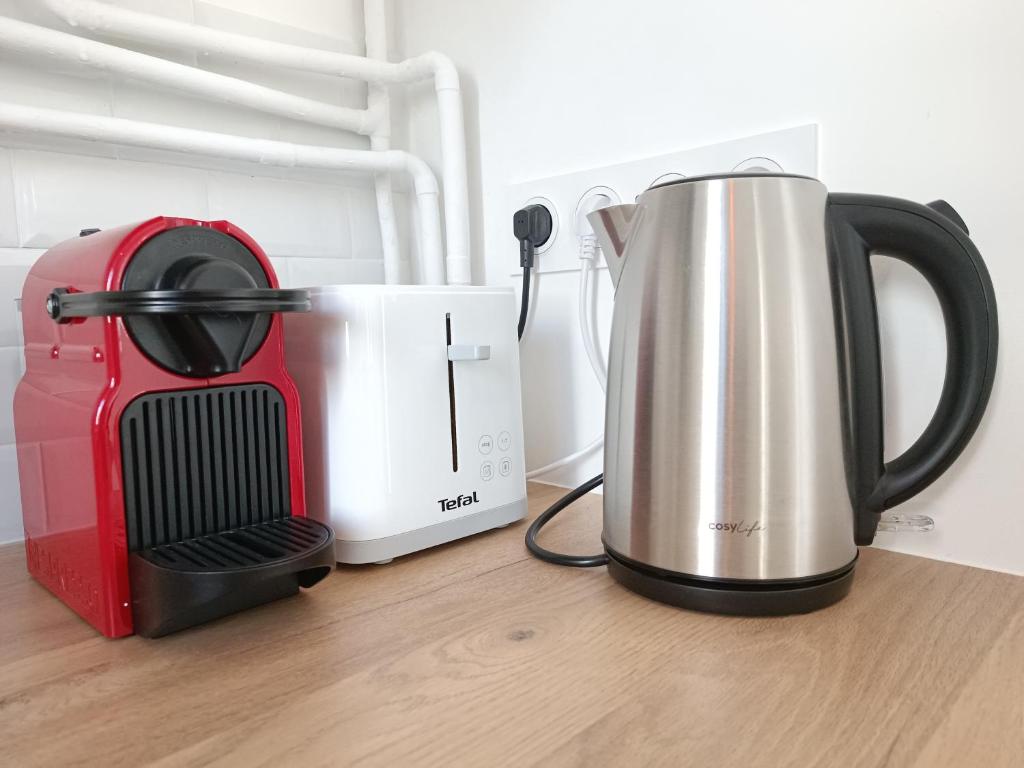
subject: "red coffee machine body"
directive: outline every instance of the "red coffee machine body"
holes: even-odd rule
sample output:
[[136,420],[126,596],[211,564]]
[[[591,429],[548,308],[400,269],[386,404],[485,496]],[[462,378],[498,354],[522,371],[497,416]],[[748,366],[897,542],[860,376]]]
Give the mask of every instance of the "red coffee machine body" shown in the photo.
[[[281,565],[272,541],[246,560],[237,541],[222,538],[226,532],[271,518],[304,518],[299,398],[285,367],[280,314],[266,313],[265,337],[248,359],[221,366],[211,375],[175,372],[141,348],[143,332],[129,330],[134,316],[163,319],[174,313],[138,291],[122,295],[148,305],[105,307],[55,319],[55,301],[100,297],[109,302],[121,292],[129,266],[148,242],[175,229],[176,246],[205,253],[213,233],[239,244],[256,259],[270,293],[279,288],[266,254],[248,235],[228,222],[159,217],[144,222],[97,232],[61,243],[43,254],[28,274],[22,294],[26,371],[16,391],[14,408],[27,560],[31,574],[105,636],[118,637],[136,632],[156,636],[263,601],[247,599],[248,586]],[[331,569],[332,547],[320,543],[316,556],[260,596],[272,599],[316,582]],[[213,267],[181,277],[178,298],[207,297],[202,288]],[[258,397],[244,390],[254,385],[269,387],[281,418],[260,420]],[[186,328],[181,345],[186,354],[208,342],[202,329]],[[220,309],[213,303],[207,308],[190,307],[198,318],[216,317]],[[238,406],[253,418],[229,421],[227,409]],[[253,529],[248,535],[257,550],[265,532]],[[138,402],[145,411],[128,421],[125,413]],[[141,610],[149,631],[136,627]],[[267,434],[284,432],[273,447]],[[259,430],[263,441],[239,433]],[[201,259],[190,252],[181,262]],[[178,616],[165,616],[165,605]]]

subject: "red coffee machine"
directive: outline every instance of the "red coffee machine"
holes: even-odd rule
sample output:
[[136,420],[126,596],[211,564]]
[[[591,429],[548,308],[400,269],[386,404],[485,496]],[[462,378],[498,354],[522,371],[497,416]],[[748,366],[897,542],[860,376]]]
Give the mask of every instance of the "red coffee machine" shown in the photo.
[[43,253],[27,276],[22,297],[26,371],[16,391],[14,411],[28,566],[33,576],[109,638],[136,633],[155,637],[296,592],[326,577],[333,565],[333,535],[328,528],[305,517],[298,395],[284,365],[280,312],[309,310],[308,292],[279,289],[273,268],[255,241],[230,223],[160,217],[141,223],[103,231],[90,230]]

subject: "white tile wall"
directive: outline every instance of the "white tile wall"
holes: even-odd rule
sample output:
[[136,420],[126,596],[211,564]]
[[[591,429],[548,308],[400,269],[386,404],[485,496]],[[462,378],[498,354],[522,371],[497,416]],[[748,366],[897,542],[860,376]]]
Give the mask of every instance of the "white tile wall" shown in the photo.
[[[361,175],[258,167],[223,161],[203,161],[172,154],[0,132],[0,489],[5,503],[0,506],[0,542],[22,538],[16,454],[13,442],[12,396],[21,371],[21,336],[14,304],[30,266],[45,249],[87,227],[108,227],[163,214],[228,219],[247,230],[266,250],[283,286],[301,286],[341,282],[381,282],[384,274],[372,179]],[[293,142],[359,148],[369,147],[365,137],[203,101],[69,67],[54,73],[42,61],[0,60],[1,99],[31,105],[74,110]],[[115,0],[116,5],[275,39],[353,53],[362,53],[361,0]],[[365,86],[358,83],[215,60],[194,51],[146,51],[350,107],[365,107]],[[60,22],[31,3],[0,0],[0,14],[61,28]],[[409,204],[405,195],[395,195],[399,207]]]
[[334,41],[341,40],[360,50],[362,37],[362,3],[333,0],[301,0],[302,9],[299,13],[294,0],[195,0],[194,13],[197,22],[228,30],[300,45],[317,46],[336,50]]
[[24,280],[32,264],[38,256],[42,254],[44,250],[13,248],[0,248],[0,348],[21,345],[22,341],[19,328],[16,326],[17,320],[14,300],[20,298]]
[[13,402],[14,392],[22,373],[21,364],[22,357],[20,347],[16,346],[0,348],[0,402],[5,403],[6,407],[0,409],[0,444],[9,444],[14,442],[13,410],[10,406]]
[[129,222],[143,220],[159,214],[206,218],[208,209],[204,172],[197,169],[175,168],[145,163],[26,150],[14,150],[14,184],[20,245],[32,248],[46,248],[75,235],[82,229],[89,227],[107,228]]
[[319,284],[356,283],[379,283],[383,281],[383,262],[379,260],[352,260],[305,258],[294,258],[289,260],[289,286],[294,287],[306,287]]
[[209,178],[209,215],[215,219],[228,219],[245,229],[269,253],[293,256],[350,257],[352,243],[348,213],[349,199],[346,190],[329,186],[259,177],[248,177],[235,174],[211,174]]
[[0,486],[3,496],[3,508],[0,512],[0,542],[14,541],[23,538],[23,532],[20,508],[20,491],[15,446],[11,444],[0,445]]
[[76,111],[98,114],[110,114],[111,82],[91,70],[79,69],[57,72],[47,68],[45,61],[10,59],[0,60],[0,77],[3,83],[3,98],[12,102],[29,106],[57,109],[66,108],[71,104]]
[[350,223],[353,236],[352,245],[352,258],[357,259],[374,259],[381,253],[381,240],[379,224],[376,213],[376,200],[374,190],[348,190],[350,203],[348,207]]
[[[132,82],[118,82],[113,85],[108,100],[113,116],[128,119],[165,124],[200,130],[212,130],[256,138],[278,138],[280,133],[280,119],[275,116],[220,103],[204,102],[198,110],[195,100],[182,93],[168,90],[158,90],[144,84]],[[126,158],[127,154],[123,149],[118,156]]]
[[[260,8],[249,1],[235,4],[238,8],[227,8],[221,3],[197,0],[195,4],[196,21],[207,26],[285,43],[360,55],[363,50],[361,25],[357,35],[343,27],[343,19],[332,10],[344,8],[344,3],[322,4],[317,14],[324,23],[311,29],[295,25],[303,15],[294,12],[292,4],[270,17],[259,16]],[[365,87],[352,81],[314,73],[301,73],[273,68],[255,68],[230,58],[206,55],[200,52],[199,63],[202,67],[218,73],[234,77],[243,77],[273,88],[287,90],[298,95],[330,102],[345,102],[346,98],[364,98]],[[264,6],[263,13],[275,13]]]
[[0,147],[0,247],[19,246],[19,241],[16,220],[16,212],[11,151]]

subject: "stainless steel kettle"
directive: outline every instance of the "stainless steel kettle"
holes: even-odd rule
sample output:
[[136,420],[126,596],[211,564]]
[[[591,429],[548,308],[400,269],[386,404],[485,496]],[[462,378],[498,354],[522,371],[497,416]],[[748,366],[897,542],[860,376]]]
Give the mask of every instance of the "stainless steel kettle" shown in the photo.
[[[981,420],[993,382],[998,342],[995,298],[987,270],[959,215],[944,201],[923,205],[886,197],[829,193],[817,179],[780,174],[732,174],[691,178],[650,188],[634,204],[605,208],[590,215],[616,287],[609,359],[605,441],[603,540],[611,574],[629,588],[659,600],[697,609],[744,614],[779,614],[813,610],[840,599],[849,591],[859,546],[872,542],[881,511],[911,498],[940,476],[960,454]],[[899,458],[883,464],[882,395],[878,324],[868,255],[877,250],[904,260],[922,272],[937,293],[945,316],[948,367],[937,411],[921,437]]]

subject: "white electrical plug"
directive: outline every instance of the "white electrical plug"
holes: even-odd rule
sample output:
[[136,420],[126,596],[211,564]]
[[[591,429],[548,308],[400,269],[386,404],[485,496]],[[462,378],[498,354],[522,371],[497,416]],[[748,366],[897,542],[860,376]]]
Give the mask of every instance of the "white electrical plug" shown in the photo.
[[597,255],[599,251],[596,235],[587,217],[590,213],[619,203],[621,198],[609,187],[598,186],[590,189],[582,195],[577,205],[574,222],[579,245],[580,273],[578,306],[579,314],[579,325],[584,349],[595,376],[602,390],[606,390],[607,382],[606,364],[600,349],[601,346],[597,329],[590,276],[597,266]]
[[587,216],[593,212],[620,202],[619,196],[610,187],[598,186],[588,190],[582,195],[577,204],[574,222],[576,235],[579,243],[579,258],[591,262],[595,261],[598,248],[595,234]]
[[581,238],[594,236],[594,231],[587,217],[590,213],[612,205],[612,198],[604,192],[590,192],[581,199],[578,205],[576,213],[575,228],[576,235]]

